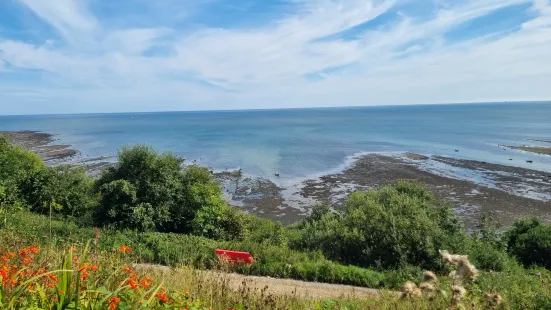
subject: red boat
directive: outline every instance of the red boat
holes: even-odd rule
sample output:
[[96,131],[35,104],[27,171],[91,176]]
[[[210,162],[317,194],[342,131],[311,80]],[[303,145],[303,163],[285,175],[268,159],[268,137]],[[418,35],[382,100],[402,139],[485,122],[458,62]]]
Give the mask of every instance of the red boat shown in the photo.
[[235,265],[250,264],[248,265],[253,264],[254,261],[249,252],[245,252],[233,251],[229,250],[216,249],[215,254],[219,257],[220,261],[230,264]]

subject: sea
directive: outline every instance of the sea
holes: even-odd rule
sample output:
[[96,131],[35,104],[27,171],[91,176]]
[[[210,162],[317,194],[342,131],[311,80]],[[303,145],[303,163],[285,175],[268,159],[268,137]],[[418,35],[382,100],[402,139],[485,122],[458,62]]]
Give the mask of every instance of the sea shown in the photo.
[[69,144],[80,151],[84,157],[115,156],[122,145],[147,144],[162,152],[171,152],[215,170],[243,169],[244,173],[273,180],[279,183],[292,182],[342,170],[357,154],[410,152],[428,155],[441,155],[521,167],[551,172],[551,156],[504,149],[501,145],[546,145],[546,143],[528,140],[551,140],[551,102],[518,102],[512,103],[428,105],[262,110],[98,114],[0,116],[0,130],[32,130],[55,134],[55,144]]

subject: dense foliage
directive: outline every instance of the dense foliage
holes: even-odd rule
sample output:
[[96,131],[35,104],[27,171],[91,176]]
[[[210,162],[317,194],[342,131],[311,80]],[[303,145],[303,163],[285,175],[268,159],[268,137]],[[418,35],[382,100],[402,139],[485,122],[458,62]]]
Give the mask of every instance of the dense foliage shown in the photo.
[[136,229],[142,231],[155,231],[185,233],[191,233],[216,238],[235,238],[242,234],[243,223],[242,216],[235,210],[229,207],[223,198],[219,184],[215,181],[211,173],[205,168],[193,165],[182,168],[184,159],[170,154],[160,154],[148,146],[139,145],[132,147],[125,147],[119,153],[117,166],[106,170],[95,184],[100,194],[100,207],[96,210],[95,219],[98,224],[111,225],[118,228]]
[[506,234],[507,240],[507,245],[509,252],[518,258],[526,266],[536,265],[545,267],[551,270],[551,225],[543,225],[540,220],[532,217],[528,217],[519,220],[515,222],[511,230]]
[[344,212],[331,212],[328,208],[318,207],[310,218],[302,224],[301,233],[297,247],[311,250],[316,249],[322,250],[329,258],[346,263],[367,267],[372,266],[386,268],[401,267],[411,264],[431,269],[437,269],[439,265],[438,249],[453,249],[457,240],[463,237],[459,223],[451,208],[445,203],[438,200],[422,186],[406,182],[398,182],[397,184],[366,192],[359,192],[349,195]]

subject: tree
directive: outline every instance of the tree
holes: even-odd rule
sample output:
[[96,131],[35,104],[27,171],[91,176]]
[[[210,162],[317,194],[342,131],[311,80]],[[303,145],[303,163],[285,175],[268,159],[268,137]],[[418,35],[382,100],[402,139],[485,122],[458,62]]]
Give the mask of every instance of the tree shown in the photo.
[[345,211],[340,213],[332,213],[323,208],[317,210],[315,217],[304,224],[302,239],[297,246],[313,249],[320,249],[330,258],[342,262],[366,267],[371,266],[389,268],[404,266],[410,264],[430,268],[440,267],[438,249],[452,249],[454,238],[462,235],[458,219],[448,204],[438,200],[423,186],[408,182],[401,181],[391,186],[386,186],[380,189],[353,193],[347,198]]
[[0,213],[5,225],[7,217],[25,206],[25,202],[20,195],[19,184],[23,180],[30,174],[47,168],[42,160],[35,154],[31,152],[10,144],[6,138],[0,135]]
[[93,191],[93,180],[85,175],[84,169],[79,167],[67,166],[60,166],[53,168],[47,168],[31,171],[18,183],[19,191],[22,198],[31,211],[44,214],[49,214],[50,212],[68,217],[81,217],[89,213],[96,205],[96,197]]
[[508,251],[519,259],[521,263],[527,266],[536,265],[551,269],[551,225],[544,225],[537,217],[526,217],[516,221],[506,235]]
[[183,167],[183,158],[170,154],[159,154],[150,147],[141,145],[130,147],[124,147],[118,154],[118,164],[104,172],[96,183],[96,189],[101,193],[100,204],[95,217],[98,224],[105,224],[123,228],[130,228],[144,231],[153,230],[164,232],[193,233],[216,238],[239,235],[234,229],[243,229],[237,224],[239,217],[224,201],[221,188],[212,175],[207,169],[194,165]]
[[31,152],[10,144],[6,138],[0,135],[0,183],[10,180],[17,179],[28,172],[43,169],[46,167],[42,160],[35,154]]

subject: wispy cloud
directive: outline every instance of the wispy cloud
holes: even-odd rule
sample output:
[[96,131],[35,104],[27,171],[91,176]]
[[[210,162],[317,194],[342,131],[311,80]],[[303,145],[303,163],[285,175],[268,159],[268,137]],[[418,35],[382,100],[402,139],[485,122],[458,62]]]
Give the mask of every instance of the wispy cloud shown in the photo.
[[[430,103],[452,102],[551,99],[551,61],[551,3],[547,0],[271,0],[267,1],[227,0],[180,1],[172,0],[115,2],[106,0],[19,0],[0,5],[0,113],[20,113],[179,110]],[[20,33],[33,33],[31,38]]]

